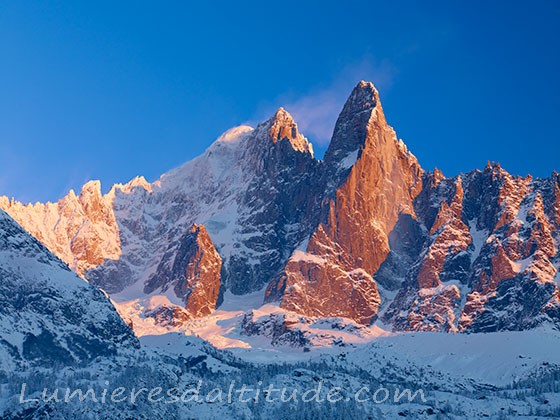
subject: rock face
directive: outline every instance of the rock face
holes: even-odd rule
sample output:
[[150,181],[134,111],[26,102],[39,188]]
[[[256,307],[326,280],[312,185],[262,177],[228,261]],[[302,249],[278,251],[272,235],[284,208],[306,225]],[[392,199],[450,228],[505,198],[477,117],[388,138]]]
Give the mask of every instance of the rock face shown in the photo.
[[139,346],[136,338],[128,326],[124,323],[111,303],[102,292],[82,280],[40,243],[26,232],[4,212],[0,211],[0,370],[7,371],[21,367],[61,364],[68,365],[85,363],[99,356],[110,356]]
[[[168,290],[166,276],[183,270],[186,260],[179,261],[174,270],[173,263],[189,245],[189,227],[195,224],[204,226],[207,238],[218,252],[222,264],[221,273],[212,282],[205,281],[204,292],[197,288],[185,299],[190,284],[169,288],[180,296],[173,305],[193,305],[191,313],[201,316],[215,306],[216,283],[238,295],[261,289],[280,271],[296,245],[304,239],[308,229],[306,220],[316,196],[308,191],[315,181],[317,163],[311,145],[299,132],[291,116],[281,108],[271,118],[253,129],[245,126],[235,128],[225,133],[210,146],[203,155],[163,175],[157,182],[149,183],[139,176],[126,184],[116,184],[105,196],[101,196],[99,182],[87,183],[79,200],[72,192],[55,204],[24,205],[4,197],[0,198],[0,206],[15,217],[29,231],[91,283],[103,288],[117,301],[144,299],[146,295]],[[155,308],[151,303],[144,308],[152,314]],[[205,304],[201,303],[206,292],[211,301]]]
[[236,233],[239,243],[233,244],[234,250],[225,263],[225,283],[235,293],[239,294],[260,289],[268,283],[284,265],[288,256],[298,243],[304,239],[306,231],[305,219],[314,202],[314,178],[318,164],[314,158],[311,144],[298,131],[297,126],[291,116],[281,107],[272,118],[258,126],[247,139],[241,158],[240,165],[247,169],[243,174],[244,186],[236,201],[238,215]]
[[102,196],[99,181],[90,181],[83,186],[82,190],[78,196],[71,190],[68,195],[56,203],[40,203],[24,205],[16,201],[10,201],[5,197],[0,197],[0,208],[6,211],[20,224],[80,275],[102,263],[106,259],[118,259],[121,253],[119,230],[112,207],[111,196]]
[[539,180],[511,176],[497,164],[490,164],[482,171],[475,171],[447,180],[440,174],[427,174],[424,189],[415,203],[418,220],[429,233],[417,258],[405,275],[406,281],[384,315],[384,319],[400,330],[429,331],[483,331],[518,330],[531,328],[543,322],[557,323],[560,305],[558,287],[555,281],[558,264],[557,249],[558,231],[553,228],[557,216],[556,195],[558,180],[556,175],[549,179]]
[[376,316],[380,302],[379,292],[373,276],[389,253],[388,233],[392,230],[400,215],[414,214],[413,201],[421,188],[421,170],[416,160],[397,139],[395,132],[386,123],[377,92],[371,83],[362,82],[354,89],[337,122],[331,144],[326,154],[323,170],[328,178],[325,188],[325,198],[322,210],[324,216],[316,230],[311,235],[309,241],[293,254],[279,280],[270,285],[267,295],[269,299],[280,299],[282,308],[318,316],[339,316],[351,318],[367,324]]
[[146,294],[150,294],[157,290],[161,293],[165,293],[170,289],[184,304],[185,308],[190,316],[196,318],[208,315],[213,312],[216,307],[220,290],[220,276],[222,261],[211,240],[204,226],[193,225],[189,231],[179,240],[178,246],[172,246],[165,254],[156,271],[150,278],[143,289]]
[[333,138],[322,162],[314,158],[312,146],[300,132],[291,116],[282,108],[254,129],[242,125],[223,134],[202,155],[149,184],[143,177],[115,186],[103,196],[98,182],[87,183],[78,197],[72,192],[57,203],[26,205],[1,197],[0,206],[86,280],[106,290],[116,302],[168,297],[169,305],[146,304],[144,314],[161,324],[174,325],[192,317],[205,316],[218,305],[220,288],[240,295],[266,288],[266,301],[277,301],[282,309],[311,317],[345,317],[366,325],[380,318],[396,330],[419,331],[486,331],[527,329],[545,323],[559,324],[560,293],[558,287],[560,212],[560,176],[556,173],[546,180],[511,176],[497,164],[447,179],[440,171],[425,172],[386,121],[377,91],[371,83],[360,82],[353,90],[336,123]]

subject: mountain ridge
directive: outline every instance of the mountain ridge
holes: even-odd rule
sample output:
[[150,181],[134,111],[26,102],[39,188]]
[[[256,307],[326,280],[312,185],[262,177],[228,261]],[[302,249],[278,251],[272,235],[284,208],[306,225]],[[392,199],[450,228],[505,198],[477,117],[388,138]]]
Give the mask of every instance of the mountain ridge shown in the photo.
[[[282,108],[254,129],[244,126],[233,128],[218,138],[202,155],[165,174],[151,184],[139,176],[126,184],[116,184],[103,196],[98,182],[86,182],[79,196],[72,192],[56,203],[25,205],[0,196],[0,206],[82,276],[117,297],[137,284],[146,285],[166,257],[185,246],[185,233],[195,224],[208,232],[208,249],[216,248],[222,263],[212,283],[241,296],[267,287],[265,302],[277,302],[281,309],[316,317],[345,317],[367,325],[381,320],[397,331],[484,331],[532,328],[544,322],[557,323],[560,301],[556,274],[559,268],[560,208],[560,177],[538,178],[512,176],[495,163],[448,179],[438,169],[426,173],[385,119],[378,92],[371,83],[360,81],[352,91],[336,123],[332,139],[323,160],[315,159],[311,143],[300,133],[293,118]],[[177,297],[153,288],[137,295],[147,313],[179,305]],[[169,301],[155,305],[153,297],[159,293]],[[508,315],[503,302],[510,302],[516,310]]]

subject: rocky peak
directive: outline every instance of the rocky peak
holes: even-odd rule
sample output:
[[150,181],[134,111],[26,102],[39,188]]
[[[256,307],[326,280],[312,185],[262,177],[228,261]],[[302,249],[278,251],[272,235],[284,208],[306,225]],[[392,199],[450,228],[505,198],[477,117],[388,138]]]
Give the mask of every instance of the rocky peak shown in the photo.
[[416,160],[398,140],[394,131],[386,124],[376,90],[371,83],[360,82],[352,92],[337,121],[332,140],[325,158],[326,198],[323,203],[323,219],[310,238],[304,249],[295,251],[278,281],[272,284],[268,291],[269,299],[278,298],[279,293],[282,307],[293,310],[297,308],[307,314],[327,316],[335,315],[351,318],[361,323],[370,323],[376,316],[380,300],[376,283],[373,276],[387,256],[389,249],[388,236],[401,214],[414,214],[413,201],[421,187],[422,171]]
[[221,273],[222,261],[204,225],[193,224],[178,242],[170,245],[156,271],[150,278],[145,286],[145,293],[149,294],[159,289],[163,293],[173,289],[175,295],[183,302],[190,317],[195,318],[208,315],[216,308],[221,284]]
[[498,164],[489,162],[483,171],[475,171],[468,175],[469,179],[465,200],[465,209],[468,219],[476,218],[478,228],[492,231],[510,223],[517,215],[521,202],[527,191],[527,188],[530,181],[517,177],[512,176]]
[[94,180],[88,182],[83,186],[78,199],[84,213],[89,220],[94,223],[103,222],[110,225],[114,225],[115,223],[114,215],[110,204],[105,202],[101,192],[101,184],[99,180]]
[[63,208],[68,206],[68,205],[72,206],[76,206],[79,202],[79,198],[78,197],[73,189],[70,189],[67,195],[61,198],[57,203],[60,209],[64,209]]
[[342,161],[351,154],[355,153],[364,147],[365,143],[368,138],[367,134],[368,126],[375,124],[382,126],[386,125],[385,119],[377,91],[372,83],[361,81],[355,87],[346,102],[341,113],[338,118],[335,127],[332,140],[325,155],[325,162],[330,164]]
[[445,179],[445,176],[441,170],[437,168],[434,169],[434,170],[429,176],[431,179],[434,186],[437,186],[441,181]]
[[281,107],[271,118],[260,124],[247,136],[241,159],[244,166],[250,168],[246,175],[252,178],[256,175],[263,175],[275,180],[286,168],[294,168],[298,172],[309,172],[310,168],[314,161],[312,145],[308,141],[299,131],[297,125],[289,113]]
[[463,207],[464,190],[463,189],[461,177],[457,177],[453,185],[454,192],[449,201],[443,200],[437,214],[435,221],[430,230],[430,235],[434,234],[445,224],[454,219],[461,219]]
[[128,194],[135,190],[136,188],[140,188],[150,192],[152,191],[152,185],[146,180],[144,176],[137,176],[127,183],[123,185],[118,183],[120,190]]
[[235,255],[224,259],[225,284],[234,293],[239,294],[251,290],[258,290],[282,269],[288,257],[295,248],[305,237],[309,228],[305,218],[312,213],[308,209],[314,206],[316,197],[322,193],[316,178],[319,162],[314,158],[311,145],[299,131],[291,115],[283,109],[279,109],[272,118],[261,124],[246,137],[241,157],[240,165],[244,168],[240,177],[244,185],[236,204],[242,209],[237,220],[239,228],[236,233],[245,238],[243,246],[234,250]]
[[40,203],[24,205],[16,201],[6,202],[4,207],[0,199],[0,206],[34,236],[47,246],[49,250],[59,257],[80,275],[84,275],[86,271],[96,266],[107,259],[117,259],[121,253],[119,230],[110,200],[106,200],[101,193],[101,186],[99,181],[90,181],[82,187],[79,197],[72,190],[57,202],[44,204]]
[[90,180],[83,185],[80,194],[80,201],[82,201],[82,199],[86,199],[89,197],[101,197],[101,182],[98,180]]
[[472,241],[469,229],[462,219],[464,191],[461,177],[457,177],[452,184],[452,192],[449,198],[442,200],[435,220],[430,231],[431,238],[424,256],[421,260],[417,278],[418,288],[434,288],[438,286],[449,277],[454,278],[464,270],[464,263],[460,257],[468,248]]
[[194,224],[187,234],[183,237],[183,243],[179,250],[181,255],[187,255],[182,252],[186,251],[190,256],[184,275],[180,277],[174,289],[177,296],[184,299],[186,311],[194,317],[198,317],[209,315],[216,307],[220,290],[220,284],[222,261],[206,229],[203,225],[198,225]]
[[299,132],[298,127],[292,116],[283,108],[279,108],[271,118],[257,127],[257,131],[262,132],[266,132],[267,136],[275,145],[282,142],[287,141],[293,150],[303,153],[307,153],[313,155],[313,149],[311,143]]
[[340,115],[339,119],[344,119],[362,112],[371,110],[380,105],[378,92],[373,83],[361,80],[354,88],[346,102]]

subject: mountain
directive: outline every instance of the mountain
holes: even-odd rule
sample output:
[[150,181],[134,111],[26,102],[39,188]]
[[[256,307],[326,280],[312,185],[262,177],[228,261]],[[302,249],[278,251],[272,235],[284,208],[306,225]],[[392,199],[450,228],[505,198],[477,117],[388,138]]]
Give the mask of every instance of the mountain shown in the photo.
[[68,365],[79,365],[99,357],[111,357],[139,347],[138,341],[128,326],[124,323],[107,297],[97,288],[83,281],[39,242],[25,231],[4,212],[0,211],[0,371],[6,371],[37,366]]
[[532,328],[544,322],[558,324],[560,306],[559,293],[556,276],[558,268],[557,244],[558,238],[558,214],[557,195],[559,178],[555,173],[550,179],[521,178],[510,175],[497,164],[490,164],[482,171],[475,171],[447,180],[438,172],[426,175],[424,188],[416,203],[420,231],[425,232],[421,251],[407,272],[402,273],[405,280],[385,315],[385,320],[401,330],[489,332],[503,330],[520,330]]
[[[254,129],[247,127],[237,127],[222,135],[203,155],[168,173],[152,184],[139,177],[124,185],[114,185],[107,195],[101,197],[98,182],[91,182],[85,185],[78,199],[72,191],[57,203],[26,205],[3,198],[0,204],[50,249],[85,278],[113,295],[128,288],[141,290],[133,297],[162,292],[163,285],[155,291],[153,278],[193,224],[204,226],[214,245],[219,251],[223,269],[215,280],[239,295],[262,288],[282,266],[294,245],[303,238],[299,224],[306,207],[306,181],[312,177],[316,163],[310,143],[298,132],[296,124],[286,111],[280,109],[271,118]],[[167,292],[172,302],[183,298]],[[88,202],[85,197],[90,197],[95,204]],[[94,261],[89,254],[97,255]],[[147,310],[157,309],[148,305]]]
[[[78,196],[72,191],[57,203],[24,204],[1,196],[0,207],[87,281],[107,291],[123,317],[137,329],[149,319],[156,325],[175,328],[219,309],[225,293],[246,297],[266,288],[263,301],[283,311],[317,319],[341,317],[366,325],[377,324],[399,331],[481,332],[530,329],[543,324],[560,325],[560,294],[556,276],[560,262],[558,243],[560,228],[560,176],[556,173],[546,179],[513,176],[496,164],[447,179],[438,169],[427,173],[387,123],[377,89],[369,82],[359,82],[352,91],[336,123],[332,139],[323,161],[315,158],[312,147],[287,111],[282,108],[256,128],[236,127],[223,134],[202,155],[150,183],[140,176],[126,184],[116,184],[104,196],[98,181],[87,182]],[[244,330],[256,331],[249,316]]]
[[344,107],[335,127],[333,137],[323,163],[326,180],[321,211],[322,219],[307,241],[294,252],[278,282],[271,285],[268,295],[270,299],[279,297],[283,308],[317,316],[342,316],[367,324],[375,318],[381,301],[376,281],[372,278],[389,252],[388,235],[400,216],[414,213],[413,200],[420,190],[422,171],[416,159],[397,139],[395,132],[386,123],[377,90],[369,83],[361,82],[354,90]]
[[[221,285],[220,281],[222,261],[211,240],[204,226],[193,225],[189,231],[179,239],[177,246],[172,246],[164,255],[156,271],[145,284],[144,291],[149,294],[156,290],[164,292],[171,288],[174,292],[175,296],[180,297],[185,306],[186,311],[184,318],[192,317],[196,318],[208,315],[215,309],[218,301]],[[150,315],[158,317],[169,313],[169,322],[175,322],[178,316],[178,308],[168,307],[161,307]]]

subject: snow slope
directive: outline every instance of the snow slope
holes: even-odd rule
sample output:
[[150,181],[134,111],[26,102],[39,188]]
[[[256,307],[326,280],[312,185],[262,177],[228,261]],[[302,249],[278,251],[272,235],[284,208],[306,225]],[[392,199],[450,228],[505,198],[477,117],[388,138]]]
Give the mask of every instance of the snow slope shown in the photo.
[[52,363],[79,363],[100,356],[108,357],[138,346],[137,341],[132,332],[124,323],[104,293],[81,279],[41,244],[23,229],[4,212],[0,210],[0,353],[0,370],[7,371],[28,366]]

